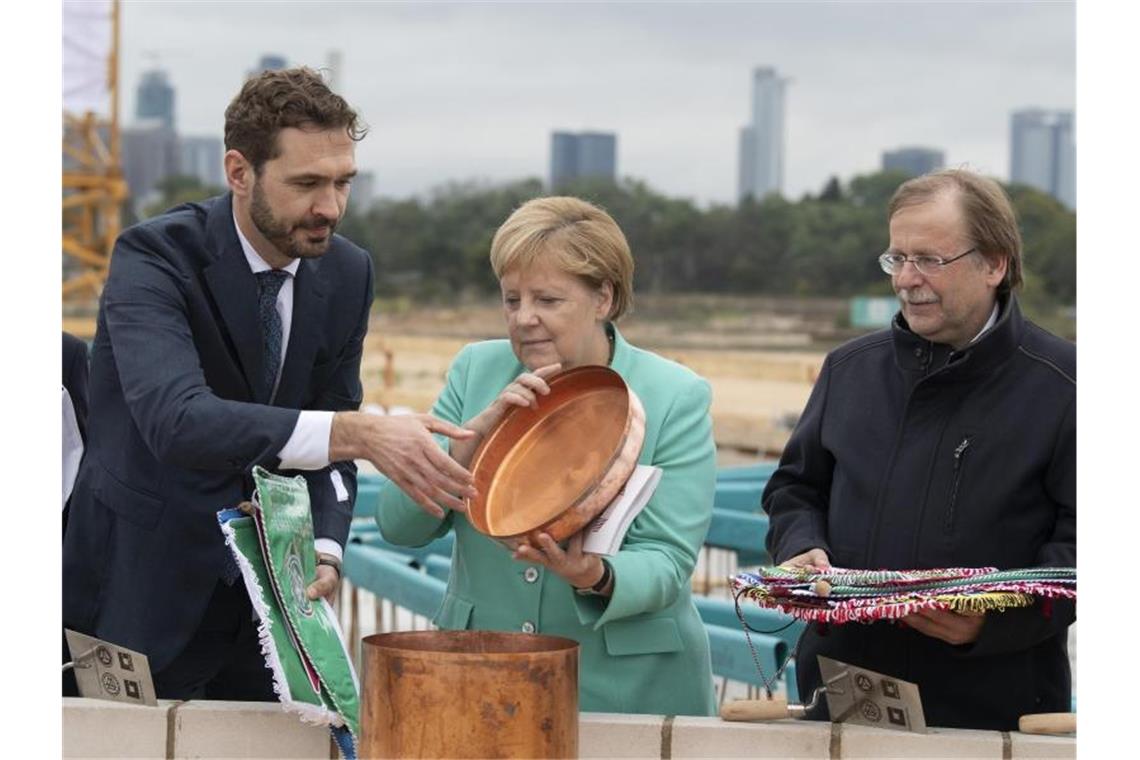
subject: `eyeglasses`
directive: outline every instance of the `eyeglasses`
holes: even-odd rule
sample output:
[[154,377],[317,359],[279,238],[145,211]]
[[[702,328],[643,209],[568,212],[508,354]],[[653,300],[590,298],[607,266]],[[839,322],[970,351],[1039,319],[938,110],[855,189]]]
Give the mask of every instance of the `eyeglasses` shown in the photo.
[[944,259],[938,256],[922,255],[911,257],[897,253],[885,252],[878,259],[882,270],[887,274],[892,276],[901,273],[906,263],[911,262],[919,273],[928,277],[934,277],[939,275],[944,267],[972,253],[976,252],[978,248],[974,247],[962,253],[949,259]]

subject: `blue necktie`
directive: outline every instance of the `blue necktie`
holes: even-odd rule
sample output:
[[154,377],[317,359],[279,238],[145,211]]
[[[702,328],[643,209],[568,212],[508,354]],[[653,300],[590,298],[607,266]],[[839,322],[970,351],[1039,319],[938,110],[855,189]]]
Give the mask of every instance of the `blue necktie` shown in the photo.
[[278,293],[289,274],[280,270],[268,270],[256,273],[259,296],[259,317],[262,339],[263,357],[262,396],[267,402],[271,399],[279,368],[282,349],[282,323],[276,307]]

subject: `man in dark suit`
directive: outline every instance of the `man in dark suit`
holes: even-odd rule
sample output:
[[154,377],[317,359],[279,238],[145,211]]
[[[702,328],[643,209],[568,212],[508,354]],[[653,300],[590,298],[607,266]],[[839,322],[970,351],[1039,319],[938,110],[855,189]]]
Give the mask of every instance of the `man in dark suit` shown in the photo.
[[185,204],[124,231],[115,245],[92,348],[87,451],[77,479],[64,549],[64,624],[147,654],[159,698],[275,699],[249,602],[216,523],[215,511],[250,498],[255,464],[308,481],[319,565],[308,596],[334,597],[356,490],[354,458],[368,459],[435,514],[442,505],[461,509],[461,496],[473,494],[470,475],[441,452],[430,433],[466,438],[472,433],[426,416],[386,417],[356,412],[362,398],[359,368],[372,298],[372,264],[368,253],[333,232],[344,211],[355,167],[354,146],[365,133],[354,111],[310,69],[265,72],[247,81],[225,112],[225,170],[230,193],[199,203]]

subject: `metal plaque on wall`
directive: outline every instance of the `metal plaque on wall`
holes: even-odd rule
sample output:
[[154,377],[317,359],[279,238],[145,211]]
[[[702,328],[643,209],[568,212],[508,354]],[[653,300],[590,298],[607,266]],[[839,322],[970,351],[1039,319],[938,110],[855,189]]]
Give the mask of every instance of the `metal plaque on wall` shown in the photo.
[[926,726],[918,688],[916,684],[818,655],[829,710],[832,722],[844,722],[889,729],[925,733]]
[[79,692],[82,697],[104,699],[142,705],[156,705],[157,701],[147,658],[144,654],[92,637],[70,630],[64,629]]

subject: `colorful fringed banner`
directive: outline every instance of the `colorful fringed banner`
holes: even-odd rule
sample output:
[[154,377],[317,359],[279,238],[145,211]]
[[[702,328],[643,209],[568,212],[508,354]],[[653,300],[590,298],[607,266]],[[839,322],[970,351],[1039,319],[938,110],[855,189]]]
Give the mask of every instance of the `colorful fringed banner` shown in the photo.
[[938,609],[970,614],[1029,606],[1038,598],[1076,598],[1076,568],[1037,568],[1001,570],[992,567],[915,570],[860,570],[832,568],[825,572],[777,567],[762,567],[757,573],[743,572],[731,579],[736,598],[749,598],[762,607],[780,610],[799,620],[830,623],[867,622],[896,619],[924,609]]

